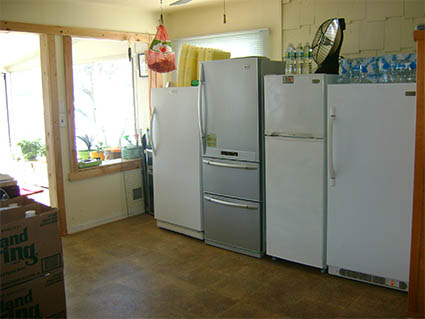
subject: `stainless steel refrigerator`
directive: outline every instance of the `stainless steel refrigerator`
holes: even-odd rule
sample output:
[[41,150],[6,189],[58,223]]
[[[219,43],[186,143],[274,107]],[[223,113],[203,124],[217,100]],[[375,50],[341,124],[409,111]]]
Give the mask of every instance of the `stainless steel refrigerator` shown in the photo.
[[264,223],[263,204],[264,196],[263,177],[264,139],[263,135],[264,109],[264,90],[263,79],[265,74],[282,74],[284,70],[282,63],[258,57],[200,62],[200,81],[198,95],[198,117],[201,142],[204,226],[205,243],[257,257],[264,256]]

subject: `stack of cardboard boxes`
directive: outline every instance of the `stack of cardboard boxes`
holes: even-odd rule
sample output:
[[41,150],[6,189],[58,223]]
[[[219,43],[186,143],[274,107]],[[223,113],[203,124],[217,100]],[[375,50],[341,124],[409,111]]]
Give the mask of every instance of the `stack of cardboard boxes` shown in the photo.
[[43,205],[25,197],[19,197],[9,200],[0,202],[0,282],[1,318],[43,318],[47,317],[66,318],[66,308],[63,269],[62,245],[58,222],[58,209]]

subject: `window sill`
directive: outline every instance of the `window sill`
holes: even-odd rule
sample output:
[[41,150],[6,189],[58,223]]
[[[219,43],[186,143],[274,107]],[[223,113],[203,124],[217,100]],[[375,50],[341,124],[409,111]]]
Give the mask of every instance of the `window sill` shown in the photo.
[[120,159],[108,161],[110,163],[104,164],[103,163],[99,166],[86,168],[75,171],[69,173],[69,181],[73,181],[91,178],[110,174],[119,173],[119,172],[141,168],[142,164],[141,163],[141,158],[134,159],[126,160]]

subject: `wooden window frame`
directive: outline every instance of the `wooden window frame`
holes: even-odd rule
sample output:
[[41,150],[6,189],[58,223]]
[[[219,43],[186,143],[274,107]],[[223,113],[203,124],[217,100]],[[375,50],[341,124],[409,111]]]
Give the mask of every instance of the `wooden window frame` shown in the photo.
[[84,179],[116,173],[124,171],[136,169],[141,167],[141,159],[123,160],[122,162],[86,168],[78,168],[77,157],[76,137],[75,130],[75,116],[74,97],[73,74],[72,42],[72,36],[64,36],[63,40],[64,60],[65,65],[66,105],[67,117],[69,161],[70,165],[70,172],[68,177],[70,181],[72,181]]

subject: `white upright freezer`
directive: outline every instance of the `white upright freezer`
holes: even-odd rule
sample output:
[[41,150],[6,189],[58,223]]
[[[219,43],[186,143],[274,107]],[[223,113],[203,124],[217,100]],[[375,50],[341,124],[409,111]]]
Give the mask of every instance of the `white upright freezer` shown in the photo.
[[203,239],[203,226],[201,204],[201,188],[200,147],[197,115],[197,103],[198,89],[193,87],[185,87],[183,88],[166,88],[152,89],[152,103],[153,109],[151,127],[153,155],[154,215],[158,226],[164,228],[182,233],[196,238]]
[[400,84],[352,84],[330,85],[328,89],[328,123],[329,127],[328,152],[328,243],[327,256],[330,273],[336,275],[403,290],[408,290],[413,189],[415,128],[415,83]]
[[335,76],[320,74],[311,75],[285,76],[271,75],[265,76],[265,169],[266,213],[266,253],[272,256],[324,269],[326,265],[326,133],[325,125],[326,119],[326,94],[327,82],[335,82]]

